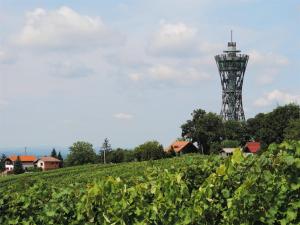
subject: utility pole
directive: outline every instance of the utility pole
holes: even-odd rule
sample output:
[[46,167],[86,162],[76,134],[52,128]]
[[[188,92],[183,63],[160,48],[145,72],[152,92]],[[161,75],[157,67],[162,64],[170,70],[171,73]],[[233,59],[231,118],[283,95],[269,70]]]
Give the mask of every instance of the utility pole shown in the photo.
[[104,164],[106,164],[106,154],[105,156],[106,152],[105,154],[106,150],[104,147],[103,152],[104,150]]

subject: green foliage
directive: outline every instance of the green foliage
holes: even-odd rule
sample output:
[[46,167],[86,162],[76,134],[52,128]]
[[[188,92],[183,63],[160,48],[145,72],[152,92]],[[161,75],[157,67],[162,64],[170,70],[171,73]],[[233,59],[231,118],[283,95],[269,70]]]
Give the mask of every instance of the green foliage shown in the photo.
[[13,170],[14,174],[20,174],[25,172],[23,168],[22,161],[21,163],[20,158],[18,155],[17,158],[15,162],[14,161],[14,166]]
[[105,138],[105,139],[100,150],[99,155],[99,159],[98,159],[100,163],[105,163],[110,161],[108,160],[107,159],[107,155],[109,155],[109,154],[112,150],[111,146],[109,142],[108,138]]
[[[49,182],[49,178],[34,183],[21,191],[10,191],[16,186],[8,186],[0,191],[0,224],[142,224],[188,224],[192,225],[197,224],[300,224],[300,177],[300,142],[293,141],[270,145],[268,150],[259,156],[243,156],[242,151],[236,150],[231,158],[222,159],[217,156],[186,156],[150,162],[129,163],[116,166],[102,166],[106,173],[114,168],[121,167],[117,174],[96,180],[89,180],[82,184],[73,182],[68,185],[57,186],[56,182]],[[121,176],[131,169],[131,175]],[[61,169],[69,172],[71,168]],[[53,177],[52,181],[59,178]],[[68,172],[64,176],[68,178]]]
[[221,142],[221,147],[224,148],[236,148],[240,146],[240,142],[237,140],[225,140]]
[[59,167],[62,168],[64,164],[64,162],[62,161],[64,161],[62,156],[61,153],[62,152],[59,152],[57,158],[58,159],[61,161]]
[[228,121],[224,121],[224,130],[223,139],[230,140],[239,140],[242,145],[244,145],[248,140],[249,142],[250,137],[247,132],[247,126],[245,122],[230,120]]
[[192,120],[188,120],[186,123],[181,126],[182,130],[182,136],[192,141],[197,143],[200,148],[202,153],[209,154],[210,145],[215,142],[220,142],[222,138],[223,134],[223,125],[221,117],[220,117],[213,113],[207,113],[201,109],[196,109],[192,114]]
[[96,159],[96,154],[93,148],[93,145],[87,142],[79,141],[75,143],[70,147],[70,152],[67,157],[66,162],[68,166],[82,165],[84,164],[91,163],[95,163]]
[[287,128],[291,120],[296,120],[300,119],[300,106],[293,104],[289,104],[287,105],[278,107],[271,112],[265,114],[261,113],[252,118],[247,121],[247,127],[249,135],[253,137],[254,139],[259,141],[263,143],[264,145],[268,145],[274,142],[281,143],[284,139],[284,132],[288,132]]
[[2,154],[2,155],[0,159],[0,173],[4,171],[5,171],[5,160],[6,158],[5,154]]
[[56,148],[53,148],[51,153],[51,157],[57,158],[57,153],[55,149]]
[[42,170],[42,168],[36,167],[28,167],[24,170],[26,170],[26,172],[41,172]]
[[288,126],[284,129],[284,137],[285,139],[294,140],[300,140],[300,119],[295,119],[297,120],[293,120],[289,121],[289,122]]
[[165,154],[163,148],[163,147],[159,142],[155,141],[148,141],[141,145],[140,145],[134,149],[135,158],[139,161],[150,160],[155,160],[159,159],[164,158]]

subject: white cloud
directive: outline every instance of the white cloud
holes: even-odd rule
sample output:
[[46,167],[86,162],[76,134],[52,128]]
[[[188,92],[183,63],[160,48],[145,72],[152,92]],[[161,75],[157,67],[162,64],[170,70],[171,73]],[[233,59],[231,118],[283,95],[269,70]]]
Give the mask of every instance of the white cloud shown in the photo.
[[0,50],[0,64],[9,64],[15,62],[15,57],[11,54],[10,54],[3,50]]
[[160,27],[158,31],[154,36],[150,44],[150,48],[149,49],[151,53],[164,55],[181,54],[186,55],[190,51],[194,50],[196,39],[197,29],[193,27],[187,25],[181,22],[172,24],[172,23],[161,22]]
[[133,119],[133,115],[132,114],[124,113],[116,113],[118,114],[114,114],[113,117],[120,120],[129,120]]
[[149,74],[153,79],[162,80],[174,80],[178,82],[190,82],[202,80],[207,80],[211,78],[208,74],[201,72],[195,68],[193,67],[182,67],[179,65],[178,67],[174,67],[166,65],[156,65],[150,68],[149,69]]
[[252,70],[256,70],[255,74],[257,74],[256,79],[257,83],[261,85],[266,85],[271,84],[275,80],[276,76],[280,75],[282,69],[288,66],[290,63],[288,58],[282,55],[273,53],[271,52],[260,52],[256,50],[253,50],[249,52],[250,59],[249,60],[249,67],[253,68],[252,69]]
[[86,77],[92,74],[93,74],[94,71],[90,68],[79,62],[69,61],[63,61],[65,62],[54,63],[50,65],[50,75],[53,76],[63,78],[68,78],[72,79]]
[[20,35],[17,39],[18,43],[25,46],[30,46],[52,48],[56,48],[73,47],[78,48],[82,46],[86,46],[95,47],[95,45],[106,44],[119,38],[107,27],[99,17],[94,18],[80,14],[68,7],[64,6],[56,10],[52,11],[46,11],[45,9],[39,8],[27,13],[25,24]]
[[131,80],[135,82],[139,82],[137,81],[141,80],[142,76],[138,73],[132,73],[128,75],[130,79]]
[[249,64],[250,63],[254,65],[264,66],[268,65],[277,66],[286,66],[290,63],[289,62],[288,58],[282,55],[276,54],[272,52],[263,53],[256,50],[253,50],[249,52],[250,58]]
[[294,103],[300,103],[300,95],[295,95],[277,90],[275,90],[273,91],[268,93],[264,95],[264,97],[257,99],[254,103],[254,105],[258,107],[262,107],[271,105],[275,103],[281,104]]

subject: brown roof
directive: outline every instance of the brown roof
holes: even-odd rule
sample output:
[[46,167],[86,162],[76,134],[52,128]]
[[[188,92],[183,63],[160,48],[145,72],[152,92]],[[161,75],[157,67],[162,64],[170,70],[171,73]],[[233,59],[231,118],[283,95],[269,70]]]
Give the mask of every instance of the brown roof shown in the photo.
[[[23,162],[32,162],[36,161],[37,158],[34,156],[26,156],[28,155],[22,156],[23,155],[19,156],[20,161]],[[16,161],[18,156],[14,155],[13,156],[9,156],[11,157],[7,158],[14,162],[15,161]]]
[[171,145],[164,150],[167,152],[168,152],[172,150],[172,148],[175,152],[179,152],[183,149],[192,142],[184,141],[176,141],[175,142],[174,141]]
[[56,158],[49,156],[43,156],[45,157],[41,157],[36,161],[40,160],[44,162],[60,162],[60,160]]

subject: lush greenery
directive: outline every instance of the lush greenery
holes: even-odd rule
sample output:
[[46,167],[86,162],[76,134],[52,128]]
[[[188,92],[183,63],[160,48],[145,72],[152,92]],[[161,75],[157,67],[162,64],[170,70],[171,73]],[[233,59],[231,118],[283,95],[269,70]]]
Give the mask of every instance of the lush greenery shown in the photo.
[[25,172],[25,170],[24,170],[22,162],[21,163],[20,158],[18,155],[17,158],[15,162],[14,163],[13,173],[16,174],[20,174]]
[[280,143],[286,139],[296,140],[300,140],[300,109],[299,105],[291,104],[287,105],[278,107],[271,112],[267,113],[259,113],[253,118],[248,119],[246,122],[232,121],[222,121],[222,118],[214,113],[208,113],[201,109],[194,110],[192,114],[192,119],[188,120],[181,126],[182,130],[182,137],[191,141],[196,142],[202,153],[206,154],[218,152],[222,146],[222,142],[225,140],[235,141],[239,143],[236,147],[240,145],[244,145],[247,141],[254,140],[261,142],[264,149],[270,144],[274,142],[276,143]]
[[[217,156],[202,156],[198,154],[156,161],[125,163],[117,165],[89,165],[77,167],[71,167],[54,171],[36,174],[32,174],[35,180],[27,181],[30,177],[26,174],[15,176],[11,182],[7,182],[9,178],[0,179],[1,190],[0,195],[0,224],[262,224],[298,224],[300,220],[300,142],[293,142],[279,144],[272,144],[262,155],[245,157],[239,150],[235,151],[233,156],[222,160]],[[16,188],[24,185],[21,189]],[[103,171],[102,175],[98,172]],[[85,168],[85,172],[81,173]]]
[[96,161],[96,153],[94,149],[93,150],[93,145],[87,142],[79,141],[75,143],[70,147],[70,152],[66,160],[67,165],[72,166],[81,165],[89,163],[95,163]]

